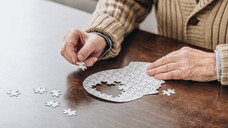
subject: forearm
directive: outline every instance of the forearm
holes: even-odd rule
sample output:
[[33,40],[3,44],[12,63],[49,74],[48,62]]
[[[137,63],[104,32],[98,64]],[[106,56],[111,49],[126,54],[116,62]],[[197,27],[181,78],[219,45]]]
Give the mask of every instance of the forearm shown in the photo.
[[90,18],[88,23],[85,27],[85,31],[88,32],[100,32],[107,35],[113,43],[112,46],[111,50],[102,58],[104,59],[114,57],[118,54],[120,50],[121,44],[125,36],[131,32],[139,23],[143,21],[143,20],[149,13],[151,9],[152,5],[152,0],[146,0],[143,2],[139,2],[141,3],[131,0],[100,0],[97,5],[96,9]]

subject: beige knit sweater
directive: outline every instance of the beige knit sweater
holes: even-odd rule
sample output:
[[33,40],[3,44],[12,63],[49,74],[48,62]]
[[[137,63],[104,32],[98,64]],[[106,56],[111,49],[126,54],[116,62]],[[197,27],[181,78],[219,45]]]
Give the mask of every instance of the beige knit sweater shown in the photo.
[[193,44],[204,48],[211,49],[216,49],[220,52],[222,64],[222,76],[221,83],[224,85],[228,85],[228,0],[201,0],[197,5],[196,0],[99,0],[96,9],[90,18],[88,23],[85,27],[85,31],[90,32],[94,31],[98,31],[108,35],[113,42],[113,46],[111,50],[104,58],[108,58],[115,57],[119,53],[121,48],[121,44],[125,36],[129,34],[136,27],[141,23],[150,12],[153,4],[155,5],[156,14],[158,29],[159,34],[164,36]]

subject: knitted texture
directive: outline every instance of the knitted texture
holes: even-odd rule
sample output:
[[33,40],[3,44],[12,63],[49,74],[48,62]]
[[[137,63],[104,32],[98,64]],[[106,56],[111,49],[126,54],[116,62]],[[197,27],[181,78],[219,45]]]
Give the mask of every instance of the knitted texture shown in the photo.
[[109,36],[113,43],[112,49],[102,58],[104,59],[111,58],[117,56],[120,51],[121,47],[124,37],[130,33],[135,28],[141,23],[150,12],[153,4],[155,6],[155,12],[157,20],[158,34],[166,37],[176,39],[182,41],[201,47],[213,50],[217,48],[220,53],[222,62],[222,76],[221,83],[227,85],[228,85],[228,58],[227,60],[228,52],[228,0],[200,0],[198,4],[197,4],[196,0],[99,0],[96,9],[93,13],[84,29],[87,32],[91,32],[96,31],[101,32]]

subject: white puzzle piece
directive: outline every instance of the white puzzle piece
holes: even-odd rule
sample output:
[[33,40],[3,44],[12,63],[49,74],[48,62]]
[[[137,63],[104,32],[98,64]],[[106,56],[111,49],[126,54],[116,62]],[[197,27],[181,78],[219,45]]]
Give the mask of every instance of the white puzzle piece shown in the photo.
[[41,87],[34,89],[34,93],[36,94],[40,93],[38,94],[42,94],[48,91],[47,90],[46,88],[39,88]]
[[45,103],[46,106],[54,108],[59,107],[60,107],[60,102],[54,101],[49,101]]
[[65,115],[72,116],[76,116],[76,111],[71,109],[64,109],[63,114]]
[[61,95],[61,91],[59,90],[54,90],[56,89],[53,90],[50,92],[52,97],[59,97]]
[[18,97],[21,93],[17,90],[11,90],[8,92],[6,93],[11,97]]
[[169,95],[175,94],[175,89],[169,89],[166,91],[167,90],[162,90],[163,94],[164,95],[171,96]]
[[[115,69],[98,72],[87,77],[83,82],[83,87],[84,87],[86,91],[95,96],[102,99],[115,102],[126,102],[138,99],[144,96],[145,95],[153,94],[157,94],[158,90],[165,81],[161,80],[158,80],[151,76],[148,76],[146,72],[147,67],[152,63],[142,62],[131,62],[129,65],[123,68],[119,69]],[[118,87],[121,92],[121,94],[115,97],[106,94],[96,90],[94,87],[98,84],[102,83],[100,82],[107,82],[107,84],[114,84],[117,82],[121,82],[119,83],[123,85]]]
[[78,62],[76,63],[78,67],[79,68],[83,70],[84,72],[86,68],[87,70],[87,67],[86,67],[84,62]]

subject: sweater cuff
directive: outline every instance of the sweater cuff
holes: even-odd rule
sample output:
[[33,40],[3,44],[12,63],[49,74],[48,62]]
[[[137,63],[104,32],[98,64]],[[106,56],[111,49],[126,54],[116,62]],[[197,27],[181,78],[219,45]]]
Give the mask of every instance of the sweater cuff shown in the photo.
[[114,18],[106,14],[100,14],[96,12],[90,17],[88,24],[85,26],[84,31],[89,32],[99,32],[104,34],[108,36],[112,41],[113,42],[111,50],[103,57],[100,59],[105,59],[112,58],[118,55],[120,51],[121,47],[121,44],[124,38],[124,31],[122,25]]
[[216,49],[215,51],[216,57],[216,61],[217,75],[217,79],[219,83],[221,80],[221,73],[222,69],[221,64],[221,57],[218,51]]
[[108,36],[102,33],[98,32],[92,32],[90,33],[94,33],[104,38],[106,43],[106,47],[103,52],[99,57],[99,59],[103,57],[111,50],[112,46],[112,42]]
[[221,84],[224,85],[228,85],[228,44],[219,44],[221,45],[217,45],[216,49],[219,53],[221,58],[221,65],[222,69],[221,76]]

